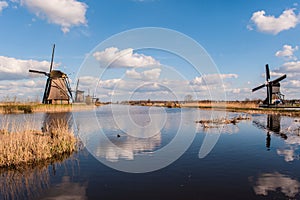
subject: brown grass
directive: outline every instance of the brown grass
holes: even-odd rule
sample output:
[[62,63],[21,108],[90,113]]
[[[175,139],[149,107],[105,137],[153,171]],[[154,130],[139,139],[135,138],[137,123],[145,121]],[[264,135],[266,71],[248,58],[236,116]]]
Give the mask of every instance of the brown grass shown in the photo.
[[97,107],[93,103],[92,105],[80,104],[61,104],[63,105],[58,104],[54,105],[50,104],[27,103],[1,103],[0,106],[0,113],[3,114],[7,114],[24,113],[43,112],[63,112],[78,111],[91,110]]
[[45,131],[43,132],[39,130],[32,130],[32,125],[30,122],[26,122],[23,124],[19,124],[15,122],[10,122],[7,120],[2,122],[2,126],[0,132],[0,167],[6,167],[13,168],[20,165],[29,164],[34,164],[42,161],[48,159],[50,159],[58,155],[66,153],[70,153],[77,150],[78,146],[78,139],[74,136],[73,131],[69,129],[68,122],[65,120],[61,120],[57,119],[52,121],[45,127]]

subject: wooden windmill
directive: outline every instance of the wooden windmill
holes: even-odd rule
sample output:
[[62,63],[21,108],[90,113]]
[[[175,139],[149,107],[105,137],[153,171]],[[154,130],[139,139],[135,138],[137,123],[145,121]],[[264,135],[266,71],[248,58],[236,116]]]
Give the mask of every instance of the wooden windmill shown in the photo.
[[46,72],[34,70],[29,70],[29,72],[34,73],[43,74],[48,77],[47,79],[42,102],[44,104],[69,104],[72,99],[72,95],[69,82],[68,76],[64,73],[58,70],[52,70],[53,66],[54,53],[55,49],[55,43],[53,46],[50,68],[49,72]]
[[268,64],[266,66],[266,82],[263,84],[253,89],[252,88],[252,92],[256,91],[262,88],[267,87],[267,97],[264,101],[264,105],[263,103],[262,107],[269,107],[281,103],[283,100],[284,95],[280,92],[280,81],[281,81],[287,77],[286,74],[272,81],[270,79],[270,72]]
[[77,81],[75,93],[75,102],[84,102],[84,91],[78,89],[79,87],[79,78]]

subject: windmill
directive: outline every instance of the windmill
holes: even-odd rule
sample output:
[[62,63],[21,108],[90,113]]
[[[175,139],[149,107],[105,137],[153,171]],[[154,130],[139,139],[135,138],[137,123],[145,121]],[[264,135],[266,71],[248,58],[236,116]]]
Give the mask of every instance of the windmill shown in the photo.
[[48,77],[47,79],[42,102],[44,104],[69,104],[72,99],[72,95],[69,82],[68,76],[64,73],[58,70],[52,70],[53,66],[54,53],[55,49],[55,43],[53,46],[50,68],[49,72],[40,71],[34,70],[29,70],[29,72],[34,73],[43,74]]
[[254,92],[264,87],[267,87],[267,97],[264,101],[264,103],[263,107],[270,107],[271,105],[275,105],[281,102],[282,102],[284,96],[280,91],[280,83],[278,83],[287,77],[286,74],[272,81],[270,81],[270,73],[268,64],[266,64],[266,82],[263,84],[251,90]]
[[77,81],[75,93],[75,102],[84,102],[84,91],[78,89],[79,87],[79,78]]

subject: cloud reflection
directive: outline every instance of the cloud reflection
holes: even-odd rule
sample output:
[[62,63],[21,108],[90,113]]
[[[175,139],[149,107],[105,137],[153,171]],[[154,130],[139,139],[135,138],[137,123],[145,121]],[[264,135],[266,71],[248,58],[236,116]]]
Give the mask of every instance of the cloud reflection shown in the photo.
[[156,148],[160,146],[161,142],[161,133],[158,134],[150,138],[138,138],[127,135],[125,136],[126,135],[120,136],[123,138],[115,138],[110,140],[111,142],[100,141],[99,145],[98,145],[96,150],[95,153],[98,157],[102,157],[106,159],[111,162],[115,162],[119,160],[120,159],[130,160],[134,160],[134,156],[138,154],[142,154],[149,153],[153,152]]
[[47,191],[45,193],[47,197],[43,198],[40,199],[44,200],[66,200],[70,199],[77,200],[83,200],[87,199],[86,192],[87,187],[86,184],[76,183],[71,181],[69,176],[65,176],[63,177],[62,178],[62,182],[59,184],[58,184],[51,188]]
[[257,195],[262,195],[267,196],[269,192],[275,191],[279,191],[283,193],[286,197],[292,198],[296,196],[299,192],[300,184],[300,182],[285,175],[277,172],[273,173],[265,173],[261,175],[260,176],[256,182],[256,184],[253,189]]
[[294,160],[294,154],[295,154],[293,149],[285,149],[283,150],[277,149],[277,154],[281,156],[284,156],[286,162],[290,162]]

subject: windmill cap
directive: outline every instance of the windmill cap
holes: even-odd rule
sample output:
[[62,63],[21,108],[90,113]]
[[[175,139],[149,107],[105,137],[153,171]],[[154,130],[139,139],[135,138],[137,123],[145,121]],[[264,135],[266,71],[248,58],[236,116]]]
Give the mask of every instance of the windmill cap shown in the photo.
[[64,73],[58,70],[52,70],[50,73],[50,77],[53,78],[64,78],[68,76]]

